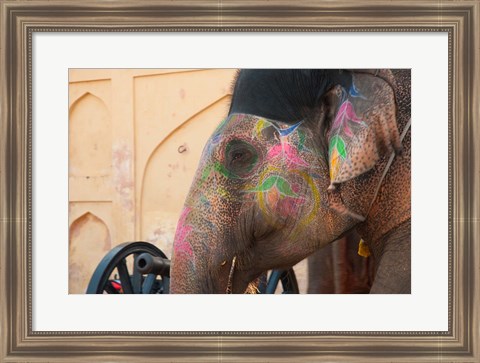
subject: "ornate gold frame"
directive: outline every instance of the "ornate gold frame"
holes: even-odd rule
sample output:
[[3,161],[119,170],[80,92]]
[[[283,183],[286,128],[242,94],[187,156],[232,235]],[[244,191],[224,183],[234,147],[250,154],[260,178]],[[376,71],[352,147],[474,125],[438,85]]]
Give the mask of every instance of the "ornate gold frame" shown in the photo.
[[[479,0],[439,1],[321,1],[298,0],[293,1],[147,1],[71,2],[60,0],[16,1],[0,0],[1,47],[0,136],[1,157],[0,162],[0,303],[1,319],[0,360],[7,362],[28,361],[190,361],[194,360],[215,361],[321,361],[451,361],[480,362],[479,286],[480,270],[478,178],[480,146],[476,139],[480,126],[479,88],[480,84],[480,4]],[[449,38],[449,332],[352,332],[325,333],[309,332],[217,332],[209,333],[179,332],[160,333],[116,332],[36,332],[32,330],[31,271],[32,214],[31,210],[32,174],[31,121],[32,115],[31,44],[33,32],[57,32],[66,30],[79,32],[90,31],[261,31],[424,32],[447,32]]]

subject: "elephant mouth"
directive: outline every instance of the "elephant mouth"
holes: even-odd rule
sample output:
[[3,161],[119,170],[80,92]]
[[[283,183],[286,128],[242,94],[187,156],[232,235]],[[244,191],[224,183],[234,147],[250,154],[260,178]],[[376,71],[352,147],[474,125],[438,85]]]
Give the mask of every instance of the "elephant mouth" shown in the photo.
[[[226,289],[226,294],[232,294],[233,288],[233,276],[235,272],[236,264],[236,256],[234,256],[231,266]],[[249,282],[244,292],[242,293],[247,294],[255,294],[259,293],[258,284],[259,286],[259,278],[258,278],[254,280],[250,282]]]
[[[231,263],[230,270],[227,282],[226,290],[226,294],[231,294],[235,291],[237,293],[241,292],[245,283],[238,279],[238,273],[236,261],[237,261],[237,256],[234,256]],[[258,287],[260,282],[260,278],[256,278],[252,281],[248,282],[247,286],[244,289],[243,294],[256,294],[260,292]],[[241,288],[237,288],[238,283],[240,283]],[[235,279],[235,272],[237,272],[237,279]],[[235,286],[234,285],[234,280],[237,280]]]

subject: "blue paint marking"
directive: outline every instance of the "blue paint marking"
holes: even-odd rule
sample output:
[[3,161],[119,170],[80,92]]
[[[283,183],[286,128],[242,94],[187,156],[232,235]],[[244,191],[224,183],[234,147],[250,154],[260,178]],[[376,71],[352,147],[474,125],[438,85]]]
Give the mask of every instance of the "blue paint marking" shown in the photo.
[[221,139],[221,134],[219,133],[217,134],[215,134],[211,139],[210,143],[213,145],[219,144],[218,143]]
[[303,121],[303,120],[296,124],[289,127],[285,129],[277,129],[279,132],[281,137],[282,136],[286,136],[290,134],[296,130],[300,125]]
[[358,97],[363,99],[367,99],[362,95],[360,93],[353,82],[353,80],[352,79],[352,84],[349,90],[349,92],[350,96],[354,97]]

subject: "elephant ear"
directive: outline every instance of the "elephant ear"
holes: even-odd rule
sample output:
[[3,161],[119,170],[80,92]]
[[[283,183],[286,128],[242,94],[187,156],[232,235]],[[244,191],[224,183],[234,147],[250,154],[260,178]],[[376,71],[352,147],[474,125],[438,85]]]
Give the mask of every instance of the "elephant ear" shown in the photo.
[[328,133],[330,178],[331,182],[329,189],[335,189],[335,185],[352,179],[370,170],[384,155],[393,151],[400,152],[401,146],[396,118],[396,104],[392,87],[380,77],[364,73],[352,75],[352,83],[349,89],[338,86],[336,90],[337,102],[336,111]]

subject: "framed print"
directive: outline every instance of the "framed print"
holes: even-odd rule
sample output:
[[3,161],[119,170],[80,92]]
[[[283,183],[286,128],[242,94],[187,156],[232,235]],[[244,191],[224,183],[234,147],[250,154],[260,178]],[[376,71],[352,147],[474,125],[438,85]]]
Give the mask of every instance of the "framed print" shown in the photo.
[[[414,2],[328,2],[238,1],[208,2],[169,1],[135,2],[127,1],[67,3],[63,1],[1,1],[1,163],[0,167],[1,215],[1,361],[195,361],[448,361],[475,362],[479,360],[478,290],[479,272],[477,170],[479,107],[479,1]],[[411,291],[406,294],[353,295],[345,294],[306,295],[282,294],[265,296],[218,294],[83,295],[98,257],[125,241],[172,239],[174,227],[193,175],[190,164],[197,164],[203,144],[230,108],[231,84],[239,69],[367,69],[406,69],[411,75],[412,184],[411,201]],[[256,193],[265,193],[274,187],[278,199],[299,197],[296,183],[277,177],[251,188]],[[269,130],[285,137],[288,128],[251,119],[255,122],[256,137]],[[361,110],[359,87],[350,88],[348,103]],[[182,196],[173,196],[172,209],[156,207],[169,199],[168,190],[184,190]],[[86,149],[97,149],[106,139],[111,144],[106,153],[85,154]],[[180,155],[190,157],[179,175],[174,160]],[[307,147],[297,130],[292,140],[297,150]],[[352,132],[336,135],[333,149],[343,155],[338,139]],[[180,121],[169,126],[159,121],[167,116]],[[301,164],[298,154],[288,148],[291,160]],[[348,120],[364,126],[350,109]],[[87,256],[88,267],[81,266],[79,256]],[[171,245],[162,246],[169,258]],[[100,242],[88,246],[84,238]]]

